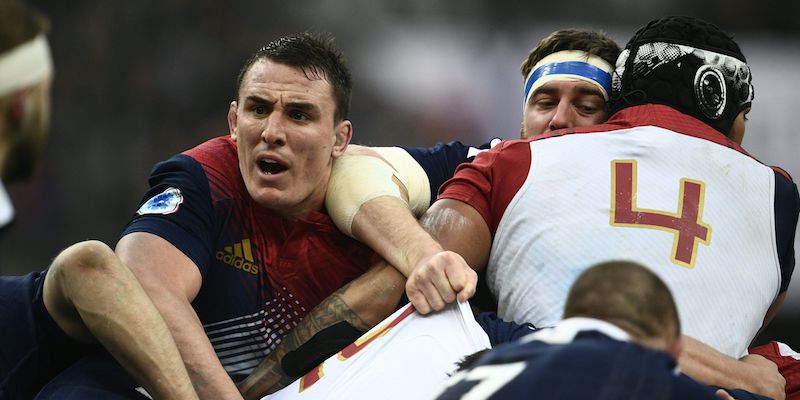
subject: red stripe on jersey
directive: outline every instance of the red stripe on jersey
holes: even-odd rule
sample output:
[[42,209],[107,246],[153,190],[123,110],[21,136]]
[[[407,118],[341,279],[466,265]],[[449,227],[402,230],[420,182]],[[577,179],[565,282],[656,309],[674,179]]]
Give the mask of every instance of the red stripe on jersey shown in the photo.
[[[457,169],[454,177],[444,183],[440,189],[439,199],[449,198],[463,202],[473,207],[483,217],[493,236],[508,205],[516,193],[516,188],[520,187],[526,179],[531,165],[531,154],[529,141],[513,140],[503,142],[488,151],[480,152],[471,163],[462,163]],[[511,187],[515,190],[503,190],[503,187]],[[509,154],[514,154],[514,156],[505,156]]]
[[793,181],[791,176],[790,176],[788,172],[781,168],[776,166],[770,166],[770,168],[779,173],[789,180],[789,181]]
[[415,311],[416,311],[413,305],[409,305],[405,311],[404,311],[392,321],[376,330],[367,336],[358,339],[358,340],[344,348],[339,354],[339,360],[345,360],[353,356],[362,350],[376,339],[386,334],[395,326],[405,319]]

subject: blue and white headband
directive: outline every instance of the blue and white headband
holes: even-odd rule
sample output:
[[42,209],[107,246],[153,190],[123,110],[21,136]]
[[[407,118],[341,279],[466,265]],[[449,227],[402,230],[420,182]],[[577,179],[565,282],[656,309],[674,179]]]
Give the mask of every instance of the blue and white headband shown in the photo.
[[612,81],[611,74],[614,68],[609,63],[597,56],[589,54],[583,51],[571,50],[566,50],[550,54],[542,59],[532,68],[525,81],[523,111],[533,93],[544,84],[556,80],[581,80],[597,86],[604,98],[608,101]]
[[0,54],[0,88],[0,97],[7,95],[23,87],[36,84],[49,77],[53,70],[52,62],[48,44],[44,35],[40,35],[35,38],[3,54]]

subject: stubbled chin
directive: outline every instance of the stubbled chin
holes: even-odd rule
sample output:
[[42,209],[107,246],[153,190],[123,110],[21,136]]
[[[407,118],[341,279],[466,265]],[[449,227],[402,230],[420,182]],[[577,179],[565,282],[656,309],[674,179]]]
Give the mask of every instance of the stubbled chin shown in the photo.
[[251,179],[246,183],[248,192],[251,198],[257,203],[263,206],[266,206],[270,204],[280,203],[285,196],[284,190],[282,190],[274,186],[276,182],[268,182],[260,176],[251,177]]
[[287,199],[279,193],[272,193],[266,194],[262,193],[257,196],[253,196],[254,201],[260,206],[267,209],[278,211],[282,209],[287,207],[286,203]]

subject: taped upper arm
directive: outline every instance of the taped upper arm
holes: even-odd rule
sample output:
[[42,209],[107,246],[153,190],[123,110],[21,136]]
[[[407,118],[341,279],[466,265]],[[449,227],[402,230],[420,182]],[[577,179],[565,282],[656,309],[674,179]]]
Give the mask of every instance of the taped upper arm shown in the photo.
[[363,205],[373,199],[384,196],[394,197],[403,201],[417,218],[429,207],[430,189],[426,173],[405,150],[398,148],[372,148],[358,147],[356,151],[351,152],[335,160],[326,196],[326,208],[333,221],[341,231],[353,237],[352,224],[355,216]]

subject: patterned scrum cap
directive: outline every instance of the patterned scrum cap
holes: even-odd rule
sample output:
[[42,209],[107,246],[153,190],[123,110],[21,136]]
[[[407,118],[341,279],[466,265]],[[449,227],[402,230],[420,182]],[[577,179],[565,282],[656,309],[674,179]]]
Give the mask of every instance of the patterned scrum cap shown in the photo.
[[711,23],[693,17],[673,16],[652,21],[638,31],[628,43],[617,61],[616,69],[613,75],[611,107],[612,112],[635,105],[655,103],[667,105],[701,120],[724,134],[728,134],[737,115],[752,102],[754,94],[750,69],[739,47],[730,36]]

